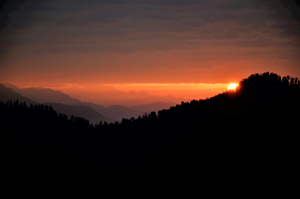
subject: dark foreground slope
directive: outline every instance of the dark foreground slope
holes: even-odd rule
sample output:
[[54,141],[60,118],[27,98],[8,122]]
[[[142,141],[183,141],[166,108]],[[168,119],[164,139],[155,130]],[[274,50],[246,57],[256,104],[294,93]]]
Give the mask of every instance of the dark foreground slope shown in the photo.
[[7,154],[5,162],[10,178],[19,181],[30,179],[40,182],[74,183],[79,186],[89,184],[95,186],[100,190],[145,190],[149,191],[164,190],[174,191],[183,190],[196,190],[209,188],[213,190],[219,190],[223,188],[229,191],[266,189],[270,184],[277,185],[288,182],[296,170],[296,161],[299,129],[300,93],[300,83],[288,77],[282,78],[275,74],[265,73],[261,75],[255,74],[241,81],[239,89],[234,92],[226,92],[205,100],[195,100],[164,110],[134,119],[123,119],[122,123],[100,124],[92,127],[87,120],[80,118],[68,118],[64,115],[59,115],[48,106],[38,105],[27,108],[24,104],[12,103],[0,104],[1,114],[2,142],[6,148]]

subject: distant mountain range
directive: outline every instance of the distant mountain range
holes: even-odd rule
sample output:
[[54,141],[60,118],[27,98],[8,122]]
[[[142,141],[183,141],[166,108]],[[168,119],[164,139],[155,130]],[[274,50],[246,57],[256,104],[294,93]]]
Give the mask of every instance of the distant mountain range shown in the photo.
[[[96,123],[101,121],[105,121],[109,123],[116,121],[120,121],[124,118],[129,118],[133,117],[135,118],[149,112],[156,111],[163,109],[167,109],[177,104],[174,102],[158,102],[146,104],[131,106],[129,107],[118,105],[107,107],[90,102],[81,102],[80,100],[73,98],[66,94],[60,91],[56,91],[48,88],[33,88],[35,87],[21,89],[9,83],[0,84],[0,101],[5,102],[8,100],[18,100],[21,102],[25,102],[28,104],[36,104],[41,103],[51,105],[53,109],[70,117],[72,115],[88,119],[92,123]],[[138,92],[143,95],[142,99],[147,96],[151,98],[149,94],[145,92]],[[139,93],[134,92],[136,96]]]
[[72,98],[68,95],[57,90],[57,91],[47,88],[33,88],[35,87],[20,89],[12,84],[6,83],[2,85],[6,86],[5,87],[13,89],[16,92],[28,98],[38,102],[41,103],[53,102],[58,103],[69,105],[73,105],[76,104],[81,103],[78,99],[74,99]]
[[19,100],[21,102],[26,102],[26,104],[36,104],[39,102],[36,102],[27,98],[27,97],[22,96],[20,93],[16,92],[11,88],[8,88],[6,87],[2,84],[0,84],[0,101],[5,102],[9,100],[14,100],[12,101]]
[[67,105],[59,103],[44,103],[44,104],[52,106],[54,110],[58,111],[65,114],[69,116],[74,115],[72,116],[77,116],[82,117],[89,120],[92,124],[98,123],[101,121],[105,121],[109,123],[116,121],[103,115],[91,108],[87,106],[79,105]]
[[129,108],[135,110],[145,112],[150,112],[155,110],[155,111],[163,109],[168,109],[172,106],[174,106],[178,103],[172,102],[154,102],[154,103],[138,105],[134,106],[130,106]]

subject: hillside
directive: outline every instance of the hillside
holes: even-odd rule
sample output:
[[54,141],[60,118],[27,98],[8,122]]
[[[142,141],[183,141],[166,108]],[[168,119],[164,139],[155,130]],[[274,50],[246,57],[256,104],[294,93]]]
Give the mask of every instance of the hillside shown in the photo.
[[14,101],[19,100],[21,102],[26,102],[28,104],[36,104],[39,102],[36,102],[25,97],[14,91],[13,89],[5,87],[3,84],[0,84],[0,101],[5,102],[9,100],[13,100]]
[[[110,122],[118,121],[119,123],[124,118],[138,117],[146,113],[153,111],[157,111],[167,107],[168,108],[172,105],[177,104],[173,102],[169,102],[171,103],[157,102],[148,104],[138,105],[130,107],[123,106],[119,105],[115,105],[107,107],[97,104],[89,102],[82,102],[77,99],[73,98],[66,94],[58,90],[54,90],[47,88],[29,88],[21,89],[9,83],[2,84],[7,88],[13,89],[17,93],[19,94],[19,99],[15,96],[12,98],[5,93],[0,90],[0,94],[3,100],[0,101],[5,102],[8,100],[18,100],[22,103],[24,97],[35,101],[40,103],[55,104],[61,104],[60,106],[56,105],[55,110],[59,112],[64,113],[70,116],[73,114],[75,116],[84,117],[94,123],[101,121]],[[146,95],[143,98],[150,98],[154,97],[142,92],[140,93],[135,93],[134,97],[140,94]],[[85,111],[79,110],[78,106],[84,106]],[[119,96],[125,94],[121,92],[114,95],[115,96]],[[97,118],[97,117],[94,111],[98,112],[98,115],[102,115]],[[28,105],[31,104],[27,99]]]
[[[110,122],[114,122],[114,120],[102,115],[98,112],[88,106],[85,106],[81,104],[79,105],[68,105],[57,103],[51,102],[53,103],[43,103],[46,105],[52,106],[53,109],[58,112],[61,113],[65,114],[70,117],[72,116],[85,118],[94,124],[98,123],[101,121]],[[39,103],[27,98],[27,97],[22,96],[19,92],[15,92],[19,90],[18,88],[13,86],[14,85],[5,84],[6,86],[0,84],[0,102],[4,102],[4,103],[10,100],[13,101],[18,101],[21,103],[25,102],[29,107],[32,103],[34,105],[39,104]],[[61,95],[67,98],[69,98],[65,94],[58,92],[60,96]],[[8,88],[5,86],[14,87],[14,90],[10,88]],[[55,94],[54,96],[50,96],[55,99]],[[54,93],[51,90],[50,93]],[[42,98],[45,97],[42,94]]]
[[114,122],[115,121],[101,114],[88,106],[78,105],[68,105],[57,103],[45,103],[45,105],[47,105],[52,106],[55,111],[68,115],[69,117],[73,116],[71,115],[84,118],[88,120],[92,123],[95,124],[100,122],[101,121],[105,121],[109,123],[112,122]]
[[48,103],[52,102],[64,104],[68,105],[72,105],[80,103],[80,101],[76,99],[72,98],[68,95],[57,90],[57,91],[47,88],[36,88],[32,87],[28,88],[20,89],[13,85],[8,83],[7,83],[3,85],[5,86],[12,89],[16,92],[20,93],[21,95],[38,102],[41,103]]
[[[0,103],[1,113],[0,120],[4,135],[8,136],[10,141],[6,145],[8,150],[13,151],[13,155],[8,164],[8,168],[14,171],[14,178],[25,178],[63,180],[67,182],[92,182],[97,181],[97,185],[103,190],[115,191],[136,189],[147,191],[154,189],[168,191],[176,189],[184,190],[195,189],[200,186],[206,186],[218,188],[246,190],[254,184],[258,186],[272,185],[282,181],[286,181],[296,170],[295,158],[297,154],[298,138],[298,127],[300,119],[300,83],[294,78],[286,77],[282,78],[276,74],[264,73],[251,75],[239,83],[239,88],[235,91],[228,91],[205,100],[196,100],[171,107],[172,108],[146,114],[139,118],[123,119],[121,123],[101,123],[92,127],[84,118],[71,118],[57,113],[47,106],[27,107],[23,104],[13,103]],[[21,162],[26,166],[20,170],[16,165]]]

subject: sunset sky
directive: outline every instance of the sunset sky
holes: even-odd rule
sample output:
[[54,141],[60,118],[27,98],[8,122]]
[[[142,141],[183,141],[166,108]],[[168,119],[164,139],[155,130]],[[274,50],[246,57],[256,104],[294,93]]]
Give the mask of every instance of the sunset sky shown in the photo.
[[229,83],[236,83],[254,73],[273,72],[283,76],[288,75],[300,78],[300,8],[299,1],[291,0],[179,0],[46,0],[39,1],[30,0],[1,1],[0,26],[0,83],[8,82],[20,87],[39,86],[61,90],[79,99],[85,91],[92,95],[106,89],[113,88],[126,92],[143,90],[152,95],[194,98],[203,98],[226,90]]

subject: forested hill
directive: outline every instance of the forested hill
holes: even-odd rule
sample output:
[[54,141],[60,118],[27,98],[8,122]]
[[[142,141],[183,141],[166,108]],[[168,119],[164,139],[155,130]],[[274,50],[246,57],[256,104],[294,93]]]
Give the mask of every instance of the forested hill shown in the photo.
[[[83,118],[73,117],[69,118],[65,115],[56,113],[51,106],[39,105],[28,106],[24,103],[14,102],[0,103],[0,120],[2,139],[8,151],[6,163],[14,179],[36,178],[40,180],[51,179],[59,181],[78,182],[96,180],[101,187],[108,190],[137,188],[142,189],[166,189],[199,187],[202,183],[215,186],[220,183],[224,186],[240,186],[244,183],[251,183],[253,179],[257,184],[261,183],[260,179],[271,181],[284,180],[283,170],[288,173],[294,171],[295,156],[299,131],[300,111],[300,81],[296,78],[282,77],[272,73],[255,74],[241,81],[236,91],[228,91],[205,100],[194,100],[188,103],[182,103],[169,109],[150,113],[138,118],[123,119],[121,123],[103,123],[92,125]],[[275,180],[274,171],[277,175]]]

